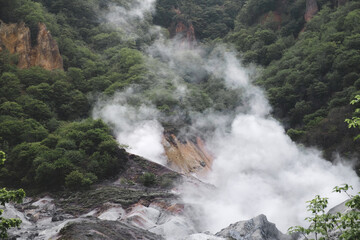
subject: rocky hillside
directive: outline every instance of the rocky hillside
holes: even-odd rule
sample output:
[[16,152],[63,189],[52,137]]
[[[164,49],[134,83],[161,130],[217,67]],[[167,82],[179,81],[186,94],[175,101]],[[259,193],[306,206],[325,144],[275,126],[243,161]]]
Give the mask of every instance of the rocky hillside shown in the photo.
[[[201,223],[198,222],[197,208],[181,201],[182,192],[177,186],[181,182],[195,186],[200,189],[205,187],[211,191],[212,187],[205,184],[194,178],[179,174],[161,166],[134,155],[130,155],[126,171],[118,175],[114,180],[101,183],[86,191],[80,192],[57,192],[26,199],[23,205],[7,205],[4,217],[19,217],[23,221],[21,229],[10,231],[10,239],[85,239],[146,239],[150,240],[155,239],[239,239],[280,240],[291,240],[291,237],[283,234],[276,228],[275,224],[268,222],[265,216],[261,215],[249,220],[233,224],[214,235],[207,233],[202,233]],[[144,172],[153,174],[154,179],[150,180],[143,178]]]
[[[279,119],[293,141],[322,149],[328,161],[338,160],[338,153],[358,166],[360,149],[354,138],[360,131],[356,128],[349,129],[343,120],[359,114],[348,104],[360,92],[359,1],[301,0],[186,0],[182,1],[164,0],[153,1],[121,0],[1,0],[0,6],[0,150],[6,153],[6,161],[0,171],[0,184],[12,188],[24,188],[29,195],[23,205],[7,205],[6,217],[17,216],[23,220],[22,228],[10,231],[13,237],[23,239],[48,239],[55,236],[61,239],[248,239],[285,240],[297,237],[283,234],[263,215],[233,224],[215,234],[207,233],[206,209],[216,216],[219,203],[238,220],[244,220],[243,215],[235,216],[240,208],[253,212],[254,204],[273,199],[272,204],[259,204],[255,207],[283,208],[282,201],[290,208],[310,191],[342,179],[355,179],[351,167],[336,165],[323,161],[318,152],[299,147],[283,134],[284,129],[274,118]],[[194,177],[210,176],[215,167],[219,172],[214,175],[225,191],[221,192]],[[244,192],[251,193],[253,201],[239,206],[233,203],[247,196]],[[136,151],[149,154],[160,165],[130,153]],[[189,197],[189,189],[199,195],[204,194],[199,203]],[[204,208],[207,199],[214,199],[208,208]],[[216,222],[218,215],[210,220]]]

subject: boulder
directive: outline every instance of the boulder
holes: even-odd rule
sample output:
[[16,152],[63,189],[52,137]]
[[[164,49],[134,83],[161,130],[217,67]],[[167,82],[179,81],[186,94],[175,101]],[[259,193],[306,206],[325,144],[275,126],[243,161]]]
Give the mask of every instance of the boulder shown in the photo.
[[241,221],[231,225],[217,233],[216,236],[226,238],[224,239],[241,240],[289,240],[293,239],[290,236],[283,234],[278,230],[274,224],[268,221],[265,215],[260,215],[256,217],[246,221]]

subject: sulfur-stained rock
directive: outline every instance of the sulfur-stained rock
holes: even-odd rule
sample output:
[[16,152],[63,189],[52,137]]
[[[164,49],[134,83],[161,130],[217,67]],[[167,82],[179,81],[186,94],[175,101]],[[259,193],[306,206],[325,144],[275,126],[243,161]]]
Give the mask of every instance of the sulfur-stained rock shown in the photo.
[[205,174],[212,169],[211,168],[213,158],[206,148],[205,149],[204,143],[198,136],[195,141],[187,140],[183,142],[179,141],[175,135],[168,135],[163,138],[163,144],[165,151],[167,157],[169,162],[170,167],[179,171],[183,173],[196,173],[200,175]]

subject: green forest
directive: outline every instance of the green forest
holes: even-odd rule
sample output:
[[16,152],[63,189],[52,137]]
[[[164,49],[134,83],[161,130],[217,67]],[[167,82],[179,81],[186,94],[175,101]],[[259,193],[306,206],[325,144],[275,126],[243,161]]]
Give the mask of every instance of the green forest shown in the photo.
[[114,137],[110,127],[100,120],[91,119],[91,111],[99,95],[110,96],[130,86],[136,86],[134,105],[144,102],[151,102],[166,116],[172,116],[176,110],[182,117],[172,121],[164,120],[163,125],[167,131],[176,133],[180,127],[190,124],[188,114],[192,111],[201,112],[211,107],[219,111],[233,111],[241,102],[240,93],[236,90],[225,92],[225,86],[213,76],[205,74],[196,82],[190,80],[191,76],[185,73],[178,79],[191,90],[185,99],[178,99],[170,93],[175,87],[169,76],[179,77],[170,68],[165,75],[160,71],[149,71],[149,65],[155,69],[161,67],[161,62],[146,55],[143,49],[153,43],[155,36],[148,30],[152,24],[160,25],[163,32],[170,36],[175,23],[181,21],[187,26],[193,25],[198,45],[209,46],[221,42],[233,46],[245,64],[257,64],[262,71],[255,84],[264,88],[272,106],[274,116],[283,123],[289,136],[296,142],[322,149],[326,158],[331,161],[337,152],[348,158],[356,158],[360,153],[360,144],[353,138],[360,133],[356,128],[349,129],[344,120],[353,116],[356,105],[349,104],[360,91],[360,1],[353,0],[340,7],[337,1],[324,0],[318,1],[319,12],[308,23],[304,19],[306,0],[277,1],[273,0],[183,0],[158,0],[154,15],[149,15],[135,26],[139,38],[133,37],[120,29],[115,28],[102,19],[100,12],[108,12],[112,3],[128,9],[131,0],[0,0],[0,18],[5,23],[23,22],[30,28],[32,44],[37,45],[38,22],[44,23],[57,41],[64,64],[64,70],[47,71],[39,67],[20,69],[16,67],[17,57],[4,50],[0,54],[0,149],[6,153],[7,161],[0,171],[0,186],[30,189],[37,191],[87,188],[96,182],[115,175],[121,169],[126,158]]

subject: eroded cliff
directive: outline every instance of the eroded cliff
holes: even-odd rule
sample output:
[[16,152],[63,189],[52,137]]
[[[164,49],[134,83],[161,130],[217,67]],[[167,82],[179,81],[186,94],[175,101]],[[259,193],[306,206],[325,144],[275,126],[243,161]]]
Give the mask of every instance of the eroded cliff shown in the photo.
[[1,21],[0,30],[0,51],[6,49],[12,54],[18,54],[18,62],[17,66],[22,69],[27,68],[34,66],[39,66],[45,69],[50,70],[59,69],[63,69],[63,61],[61,56],[59,50],[57,43],[50,33],[47,29],[45,23],[39,23],[38,26],[39,29],[37,37],[37,45],[32,47],[31,42],[31,38],[30,29],[23,23],[11,24],[7,24]]
[[175,9],[175,8],[171,10],[176,13],[176,17],[174,21],[172,23],[169,29],[169,31],[172,37],[173,37],[177,36],[182,42],[184,44],[193,45],[196,41],[195,30],[193,24],[190,22],[183,19],[180,9]]
[[181,141],[174,135],[168,135],[163,138],[163,144],[165,151],[167,157],[171,168],[179,171],[186,174],[189,173],[196,173],[200,175],[203,175],[210,171],[213,160],[213,158],[209,152],[205,147],[204,143],[200,137],[196,137],[194,141],[187,140]]

